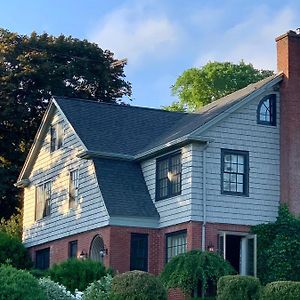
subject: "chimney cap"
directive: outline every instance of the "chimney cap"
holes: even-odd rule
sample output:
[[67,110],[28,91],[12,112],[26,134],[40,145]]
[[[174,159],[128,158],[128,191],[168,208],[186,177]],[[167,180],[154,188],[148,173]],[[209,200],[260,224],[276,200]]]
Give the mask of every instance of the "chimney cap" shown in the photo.
[[300,27],[298,28],[294,31],[295,30],[290,30],[287,32],[279,36],[275,39],[276,41],[277,42],[282,39],[288,36],[291,37],[300,38]]

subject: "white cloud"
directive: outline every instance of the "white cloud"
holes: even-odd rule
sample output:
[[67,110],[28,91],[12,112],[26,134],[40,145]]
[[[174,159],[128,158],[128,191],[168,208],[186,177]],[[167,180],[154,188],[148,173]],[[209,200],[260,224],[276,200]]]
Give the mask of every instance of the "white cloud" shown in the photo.
[[264,6],[260,6],[255,8],[253,12],[242,22],[224,32],[217,42],[217,47],[211,48],[203,55],[197,58],[196,62],[196,66],[200,66],[205,64],[209,61],[227,61],[238,62],[243,59],[247,63],[252,63],[256,68],[271,69],[276,70],[276,54],[275,37],[283,33],[292,28],[296,28],[296,16],[293,10],[288,7],[279,11],[271,13],[268,8]]
[[148,12],[146,6],[142,6],[138,5],[128,8],[123,8],[116,10],[105,16],[104,21],[100,23],[98,27],[90,35],[90,39],[99,44],[102,49],[109,49],[114,52],[117,58],[128,58],[130,66],[138,64],[150,58],[161,59],[173,53],[178,41],[178,31],[175,25],[165,15],[156,15],[155,12]]

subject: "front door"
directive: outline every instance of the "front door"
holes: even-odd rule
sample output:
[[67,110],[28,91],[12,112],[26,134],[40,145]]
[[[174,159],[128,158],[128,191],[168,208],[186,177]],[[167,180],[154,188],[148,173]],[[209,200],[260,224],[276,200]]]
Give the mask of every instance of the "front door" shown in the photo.
[[257,246],[256,235],[240,233],[228,232],[220,232],[219,237],[219,251],[224,258],[229,261],[236,271],[241,275],[249,275],[256,276],[257,262]]
[[139,270],[147,272],[148,270],[148,235],[146,234],[142,234],[132,233],[131,236],[131,243],[130,266],[130,270]]

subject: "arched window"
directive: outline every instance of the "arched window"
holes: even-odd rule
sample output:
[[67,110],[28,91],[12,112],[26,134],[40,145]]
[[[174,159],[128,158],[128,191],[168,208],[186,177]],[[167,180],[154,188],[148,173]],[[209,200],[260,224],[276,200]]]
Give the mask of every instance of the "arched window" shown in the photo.
[[90,248],[90,252],[89,256],[91,260],[103,262],[103,254],[105,250],[104,243],[102,238],[100,235],[96,235],[93,239]]
[[257,113],[257,123],[260,124],[267,125],[276,126],[276,96],[274,93],[263,98],[260,102],[258,106]]

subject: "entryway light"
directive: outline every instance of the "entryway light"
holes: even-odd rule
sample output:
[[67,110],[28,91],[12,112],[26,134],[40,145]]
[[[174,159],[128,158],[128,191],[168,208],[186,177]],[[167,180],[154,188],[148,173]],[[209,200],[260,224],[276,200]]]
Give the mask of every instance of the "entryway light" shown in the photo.
[[214,252],[214,244],[213,246],[212,242],[209,242],[208,246],[207,247],[208,252]]
[[82,251],[79,256],[79,257],[81,260],[85,260],[87,257],[87,255],[86,251],[82,250]]

